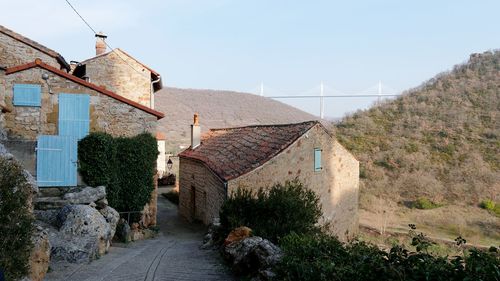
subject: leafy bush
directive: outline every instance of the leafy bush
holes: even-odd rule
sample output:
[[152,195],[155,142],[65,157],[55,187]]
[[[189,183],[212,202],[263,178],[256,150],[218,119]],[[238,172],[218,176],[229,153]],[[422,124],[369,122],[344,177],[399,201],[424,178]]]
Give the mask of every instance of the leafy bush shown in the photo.
[[141,211],[146,203],[150,201],[151,195],[154,185],[155,166],[158,153],[156,140],[151,134],[145,133],[139,135],[131,138],[115,138],[105,133],[92,133],[79,142],[78,153],[80,165],[80,172],[85,182],[90,185],[94,186],[105,185],[107,188],[107,198],[111,206],[119,211]]
[[500,256],[495,247],[491,252],[486,252],[475,249],[471,249],[469,254],[464,257],[458,256],[452,258],[446,257],[433,256],[427,253],[422,249],[415,252],[410,251],[401,246],[395,246],[388,252],[382,251],[375,246],[364,242],[356,241],[344,245],[334,237],[324,234],[297,234],[293,233],[281,239],[281,246],[285,254],[283,260],[274,268],[277,275],[276,280],[375,280],[500,280]]
[[115,167],[116,145],[114,145],[114,140],[111,135],[104,133],[96,132],[98,133],[92,133],[83,139],[79,141],[78,146],[79,170],[81,176],[84,182],[91,186],[97,186],[102,185],[106,186],[115,181]]
[[14,280],[26,275],[28,272],[28,261],[32,247],[32,243],[31,238],[33,229],[32,224],[34,219],[30,209],[31,201],[31,187],[26,178],[22,167],[16,162],[0,157],[0,242],[0,269],[4,269],[7,280]]
[[443,206],[440,204],[434,203],[434,202],[425,197],[420,197],[415,201],[413,202],[412,207],[419,209],[424,209],[424,210],[437,208]]
[[489,211],[493,213],[497,216],[500,216],[500,204],[494,202],[493,200],[487,199],[488,200],[484,200],[480,203],[480,207]]
[[316,224],[322,214],[318,196],[312,191],[303,186],[297,179],[293,181],[287,181],[284,185],[278,184],[272,187],[268,190],[260,189],[255,193],[244,189],[238,189],[223,205],[220,212],[221,223],[225,236],[234,228],[241,226],[246,226],[251,228],[254,234],[266,238],[275,243],[276,243],[283,237],[292,232],[301,233],[308,233],[318,231]]

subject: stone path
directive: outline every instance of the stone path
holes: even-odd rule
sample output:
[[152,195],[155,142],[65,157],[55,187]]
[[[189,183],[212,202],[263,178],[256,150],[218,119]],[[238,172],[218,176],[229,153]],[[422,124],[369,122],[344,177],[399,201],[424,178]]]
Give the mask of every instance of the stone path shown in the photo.
[[176,206],[160,196],[158,200],[158,221],[160,228],[160,235],[154,239],[130,243],[126,245],[119,244],[111,247],[108,254],[93,262],[79,265],[63,263],[51,264],[51,270],[46,276],[45,280],[54,281],[64,280],[79,281],[105,281],[132,280],[142,281],[165,280],[235,280],[224,266],[217,252],[209,250],[199,250],[205,227],[198,225],[188,224],[178,217]]

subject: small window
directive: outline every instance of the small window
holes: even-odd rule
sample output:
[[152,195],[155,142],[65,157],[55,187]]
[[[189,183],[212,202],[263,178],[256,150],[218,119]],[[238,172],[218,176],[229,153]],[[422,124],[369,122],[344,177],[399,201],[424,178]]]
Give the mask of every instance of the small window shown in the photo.
[[13,90],[14,94],[13,95],[13,106],[41,106],[41,85],[25,84],[15,84]]
[[322,169],[321,158],[321,154],[322,150],[318,148],[315,148],[314,151],[314,171],[321,171]]

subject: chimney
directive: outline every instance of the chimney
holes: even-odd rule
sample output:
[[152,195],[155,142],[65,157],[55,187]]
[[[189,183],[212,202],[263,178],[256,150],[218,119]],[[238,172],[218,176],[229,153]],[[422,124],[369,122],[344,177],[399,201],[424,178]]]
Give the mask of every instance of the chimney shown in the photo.
[[107,37],[104,33],[100,32],[96,34],[95,33],[96,41],[96,46],[95,44],[96,52],[96,56],[99,55],[100,55],[106,52],[106,45],[105,40]]
[[196,112],[194,115],[193,125],[192,123],[191,128],[191,149],[194,149],[200,145],[200,131],[201,133],[199,122],[198,114]]

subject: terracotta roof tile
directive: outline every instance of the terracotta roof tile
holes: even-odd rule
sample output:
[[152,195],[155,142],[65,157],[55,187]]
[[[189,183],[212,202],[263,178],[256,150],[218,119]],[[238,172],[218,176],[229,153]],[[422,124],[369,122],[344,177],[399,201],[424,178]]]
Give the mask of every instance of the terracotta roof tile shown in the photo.
[[316,121],[309,121],[301,123],[277,125],[260,125],[234,128],[220,129],[213,129],[202,136],[202,140],[200,145],[194,149],[189,148],[179,154],[180,157],[194,159],[202,162],[216,174],[225,181],[236,178],[264,164],[289,146],[314,126],[320,122]]

